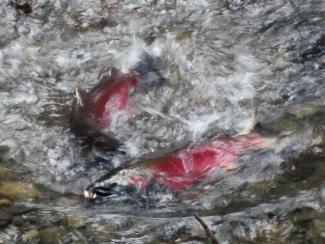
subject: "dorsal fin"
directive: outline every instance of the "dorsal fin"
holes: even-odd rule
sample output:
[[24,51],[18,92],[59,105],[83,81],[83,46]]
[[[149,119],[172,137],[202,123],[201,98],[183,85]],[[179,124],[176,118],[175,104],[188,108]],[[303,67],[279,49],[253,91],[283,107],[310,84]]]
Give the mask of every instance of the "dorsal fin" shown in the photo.
[[75,96],[76,102],[78,106],[82,106],[83,108],[84,104],[84,101],[85,91],[81,90],[79,86],[78,85],[75,89]]

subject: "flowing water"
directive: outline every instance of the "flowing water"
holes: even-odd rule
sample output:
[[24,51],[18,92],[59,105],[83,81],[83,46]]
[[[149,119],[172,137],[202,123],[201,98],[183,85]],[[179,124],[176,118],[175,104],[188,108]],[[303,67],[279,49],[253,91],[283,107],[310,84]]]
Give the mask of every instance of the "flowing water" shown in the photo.
[[[4,0],[0,4],[0,243],[158,243],[206,243],[208,239],[204,229],[194,217],[195,212],[201,216],[220,243],[325,243],[324,189],[325,166],[325,2],[321,0],[217,0],[194,1],[176,0],[105,0],[97,1],[31,0],[32,13],[26,13]],[[121,198],[100,203],[87,202],[82,196],[82,190],[108,170],[130,159],[149,153],[161,152],[204,140],[219,133],[234,135],[255,125],[255,129],[266,136],[276,138],[278,143],[269,148],[246,154],[239,158],[239,170],[220,173],[213,181],[201,183],[186,190],[174,192],[160,190],[146,197],[145,202]],[[113,66],[127,73],[144,50],[154,58],[156,67],[168,82],[163,86],[137,92],[132,96],[135,116],[130,122],[119,115],[110,128],[124,144],[126,154],[99,152],[85,149],[70,131],[69,124],[70,108],[76,87],[91,89]]]

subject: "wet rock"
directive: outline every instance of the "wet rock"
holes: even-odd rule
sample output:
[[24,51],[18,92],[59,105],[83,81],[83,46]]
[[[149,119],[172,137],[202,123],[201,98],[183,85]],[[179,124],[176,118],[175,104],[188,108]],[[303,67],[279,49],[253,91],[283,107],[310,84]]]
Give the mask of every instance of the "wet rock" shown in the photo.
[[12,215],[7,212],[3,210],[0,210],[0,228],[6,227],[11,221],[12,219]]
[[290,111],[290,112],[294,114],[299,118],[304,118],[309,117],[315,115],[324,113],[325,109],[325,106],[319,101],[310,101],[312,102],[307,102],[293,107]]
[[12,206],[13,202],[7,198],[3,198],[1,199],[0,197],[0,208],[4,207],[8,207]]
[[6,244],[19,243],[16,241],[18,241],[17,239],[19,232],[18,228],[12,225],[9,225],[9,226],[2,231],[1,229],[0,234],[0,243]]
[[10,209],[13,203],[10,199],[6,198],[1,198],[1,193],[0,196],[0,228],[6,227],[11,221],[13,217],[13,215],[10,211]]
[[278,225],[275,220],[269,220],[268,222],[259,227],[253,235],[256,242],[257,243],[287,243],[286,240],[288,233],[290,233],[293,229],[293,225],[287,222],[283,222],[283,223]]
[[0,145],[0,163],[4,163],[3,162],[7,157],[10,150],[9,146],[7,145],[3,145],[3,141]]
[[0,4],[0,47],[5,45],[11,40],[17,37],[16,26],[16,15],[15,11],[16,10],[11,7],[6,5],[5,1],[1,3]]
[[26,184],[22,182],[18,182],[12,181],[13,182],[8,182],[1,185],[0,186],[0,194],[10,197],[14,199],[29,198],[36,198],[40,196],[40,192],[35,188],[31,185]]
[[0,166],[0,179],[1,181],[11,178],[12,175],[10,169],[8,169],[8,168],[4,166]]
[[[40,230],[40,229],[44,229],[50,226],[56,226],[62,223],[62,215],[54,211],[50,211],[41,209],[30,208],[25,210],[27,211],[24,213],[14,215],[18,217],[21,216],[24,218],[25,222],[23,226],[25,227],[29,227],[30,225],[35,226]],[[15,218],[13,221],[16,220]]]
[[25,14],[30,14],[32,11],[32,6],[29,4],[31,3],[25,2],[21,4],[17,4],[13,2],[10,3],[17,9],[21,11]]
[[44,229],[39,232],[40,242],[40,243],[45,244],[54,244],[61,243],[60,241],[60,237],[63,235],[64,231],[58,227],[49,227]]
[[188,40],[191,38],[191,35],[193,31],[191,30],[185,30],[187,31],[183,31],[179,33],[178,34],[176,38],[177,40],[181,42],[181,41]]
[[317,216],[317,215],[316,211],[310,208],[302,208],[300,209],[296,209],[292,211],[289,215],[293,222],[297,225],[304,225],[309,222],[316,218]]
[[21,216],[15,216],[12,220],[12,225],[17,226],[22,226],[26,224],[30,224],[28,223],[30,222]]
[[17,216],[25,214],[36,210],[35,208],[32,208],[21,205],[16,205],[18,204],[14,205],[10,208],[10,213],[15,216]]
[[276,53],[271,53],[270,56],[269,61],[274,69],[281,71],[281,70],[285,70],[290,64],[287,60],[287,58],[284,53],[278,52],[274,52]]
[[116,233],[120,230],[121,226],[120,226],[116,223],[111,222],[111,223],[100,224],[96,223],[89,225],[86,226],[86,232],[87,236],[93,236],[95,242],[102,242],[107,241],[113,239],[116,235]]
[[311,46],[310,49],[305,50],[301,55],[301,59],[300,61],[304,62],[315,59],[315,58],[323,56],[325,51],[325,35],[320,36]]
[[318,219],[313,221],[309,229],[310,231],[311,238],[313,239],[315,243],[325,243],[325,220],[323,219]]
[[303,127],[303,121],[295,116],[289,113],[287,114],[275,122],[274,119],[272,122],[260,123],[257,124],[256,129],[261,129],[265,131],[273,132],[286,131],[301,131]]
[[74,228],[80,228],[85,226],[86,224],[86,219],[83,218],[78,216],[68,216],[64,219],[64,223],[67,227]]
[[39,231],[36,229],[31,229],[29,230],[22,235],[22,237],[21,237],[24,242],[31,241],[33,239],[37,238],[39,234]]
[[105,7],[99,2],[85,3],[82,1],[75,1],[70,3],[67,9],[69,16],[74,23],[75,27],[78,31],[85,31],[99,28],[101,29],[106,26],[111,27],[116,27],[117,23],[112,17],[107,15],[109,11],[101,12]]

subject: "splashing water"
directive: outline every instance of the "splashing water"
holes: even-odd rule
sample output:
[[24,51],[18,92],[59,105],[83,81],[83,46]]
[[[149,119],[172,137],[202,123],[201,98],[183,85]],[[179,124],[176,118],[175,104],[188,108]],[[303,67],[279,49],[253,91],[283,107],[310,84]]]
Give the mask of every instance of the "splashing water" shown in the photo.
[[[57,236],[59,241],[68,243],[73,241],[142,243],[151,242],[189,241],[206,242],[206,236],[192,215],[199,212],[220,242],[228,243],[249,241],[262,242],[323,242],[324,210],[324,107],[325,103],[324,60],[324,17],[325,7],[323,1],[261,1],[209,1],[86,1],[30,0],[32,12],[27,14],[4,1],[0,5],[0,202],[7,195],[25,192],[24,184],[38,189],[28,193],[29,197],[15,200],[19,211],[0,212],[0,227],[7,217],[11,225],[4,224],[0,239],[7,243],[21,240],[26,230],[37,229],[41,242],[47,236]],[[242,155],[238,159],[238,168],[234,171],[217,174],[213,180],[199,183],[186,191],[159,188],[154,194],[133,202],[122,198],[107,204],[91,204],[80,198],[85,187],[112,168],[123,165],[126,161],[151,153],[163,153],[183,148],[192,143],[199,143],[220,133],[236,135],[247,129],[254,119],[255,129],[267,137],[277,137],[278,143],[271,149],[263,149]],[[119,141],[123,141],[126,153],[104,153],[88,148],[71,133],[68,119],[75,88],[91,89],[114,67],[127,74],[144,51],[150,54],[158,71],[168,81],[163,86],[155,87],[144,92],[135,91],[130,98],[136,112],[132,119],[124,119],[124,113],[115,118],[110,129]],[[19,227],[19,218],[24,215],[24,227]],[[38,208],[33,212],[24,212],[22,208]]]

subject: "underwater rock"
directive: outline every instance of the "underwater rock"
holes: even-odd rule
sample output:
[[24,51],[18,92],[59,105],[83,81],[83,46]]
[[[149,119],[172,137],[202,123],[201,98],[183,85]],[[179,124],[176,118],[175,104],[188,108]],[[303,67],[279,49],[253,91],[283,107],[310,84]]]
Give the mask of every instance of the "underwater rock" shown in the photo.
[[32,11],[32,9],[31,4],[26,1],[26,2],[19,4],[18,3],[14,1],[10,1],[10,5],[17,9],[18,10],[19,10],[25,14],[26,14],[26,15],[31,13]]
[[0,212],[1,213],[0,220],[0,228],[6,227],[10,222],[12,218],[12,216],[8,214],[4,213],[2,213]]
[[31,185],[21,182],[11,181],[13,182],[7,182],[1,185],[0,186],[0,194],[7,196],[14,199],[29,198],[36,198],[40,196],[40,192],[35,188]]
[[13,203],[10,199],[6,198],[1,198],[1,193],[0,196],[0,228],[6,227],[12,221],[13,215],[10,211],[10,207],[14,204]]
[[12,206],[13,202],[7,198],[0,198],[0,208],[3,207],[8,207]]
[[39,233],[37,229],[31,229],[29,230],[23,234],[21,238],[22,238],[22,241],[26,242],[36,238],[38,237]]
[[0,179],[3,180],[11,178],[12,174],[9,168],[2,166],[0,166]]
[[87,222],[85,221],[87,220],[83,218],[78,216],[66,216],[65,220],[64,218],[64,223],[67,227],[77,229],[75,228],[80,228],[85,226]]
[[2,6],[7,4],[3,1],[0,5],[0,47],[7,45],[10,41],[17,37],[16,24],[16,20],[17,20],[15,11],[16,10],[9,6]]
[[49,244],[54,244],[61,243],[60,240],[60,238],[64,232],[63,230],[58,227],[49,227],[40,231],[39,235],[40,239],[40,243]]

